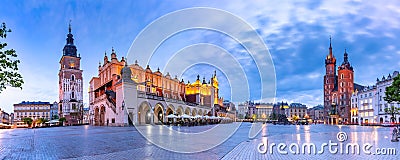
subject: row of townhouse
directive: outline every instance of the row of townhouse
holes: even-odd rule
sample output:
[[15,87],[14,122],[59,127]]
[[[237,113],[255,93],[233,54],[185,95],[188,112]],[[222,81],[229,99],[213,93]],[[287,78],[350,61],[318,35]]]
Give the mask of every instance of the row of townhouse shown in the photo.
[[[390,86],[393,82],[393,78],[399,75],[399,71],[394,71],[392,75],[390,73],[387,77],[383,76],[381,79],[377,78],[376,85],[364,87],[362,90],[357,90],[353,92],[351,99],[351,123],[356,124],[369,124],[373,123],[378,124],[388,123],[391,122],[391,115],[384,110],[391,107],[399,108],[400,106],[397,102],[388,103],[388,102],[384,100],[385,95],[386,87]],[[400,116],[398,113],[395,117],[395,122],[400,123]]]

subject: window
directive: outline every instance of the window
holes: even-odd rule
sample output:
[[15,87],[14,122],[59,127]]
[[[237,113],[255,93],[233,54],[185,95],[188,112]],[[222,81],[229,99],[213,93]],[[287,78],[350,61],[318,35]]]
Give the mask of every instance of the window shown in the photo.
[[150,92],[150,86],[147,85],[146,88],[146,92]]
[[71,94],[71,98],[74,99],[75,97],[75,93],[73,91]]
[[75,81],[75,76],[73,75],[71,75],[71,81]]
[[111,123],[115,123],[115,118],[112,118],[112,119]]
[[342,80],[344,78],[344,74],[342,72],[341,77]]
[[75,110],[76,108],[76,104],[74,102],[72,105],[72,109]]

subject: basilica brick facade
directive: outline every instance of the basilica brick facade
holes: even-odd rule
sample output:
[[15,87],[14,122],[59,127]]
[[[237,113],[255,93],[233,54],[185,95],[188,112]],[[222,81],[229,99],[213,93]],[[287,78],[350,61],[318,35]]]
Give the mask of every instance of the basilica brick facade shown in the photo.
[[342,64],[338,68],[338,74],[336,74],[336,59],[333,54],[331,40],[330,43],[329,52],[325,60],[325,66],[326,72],[324,78],[324,119],[325,123],[330,124],[345,124],[350,122],[351,112],[351,95],[357,88],[358,90],[362,89],[362,86],[354,83],[354,71],[348,59],[348,54],[346,49],[344,53],[344,58]]

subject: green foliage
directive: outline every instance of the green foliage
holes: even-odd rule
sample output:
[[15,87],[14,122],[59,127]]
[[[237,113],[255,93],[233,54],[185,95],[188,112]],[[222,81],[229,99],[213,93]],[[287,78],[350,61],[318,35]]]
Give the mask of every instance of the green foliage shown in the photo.
[[390,114],[391,116],[391,122],[395,122],[395,118],[396,120],[395,115],[398,114],[399,114],[400,108],[394,107],[395,106],[391,106],[389,107],[384,109],[385,113]]
[[30,125],[32,124],[33,120],[31,118],[27,117],[28,118],[23,118],[22,121],[27,124]]
[[269,117],[270,120],[277,120],[278,118],[278,116],[274,111]]
[[400,76],[397,76],[393,78],[393,82],[391,86],[386,87],[386,89],[385,93],[386,97],[384,97],[384,100],[388,102],[388,103],[395,102],[400,102]]
[[[0,42],[0,93],[4,90],[9,86],[19,88],[23,89],[22,88],[23,80],[21,74],[18,73],[18,64],[21,62],[17,59],[17,55],[15,50],[13,49],[4,49],[7,47],[7,43]],[[8,33],[12,32],[11,31],[10,29],[7,30],[5,22],[0,25],[0,39],[6,39]]]
[[44,124],[44,123],[48,122],[48,120],[44,118],[40,118],[36,120],[36,123],[40,124]]
[[299,120],[299,116],[295,115],[292,117],[293,122],[294,121],[298,121]]
[[60,124],[61,123],[67,120],[65,119],[67,118],[63,117],[59,119]]
[[[400,76],[397,76],[393,78],[393,82],[391,86],[386,87],[386,89],[385,93],[386,97],[384,97],[384,100],[388,102],[390,106],[390,103],[395,102],[399,103],[400,101]],[[400,113],[400,108],[394,107],[396,106],[391,105],[389,108],[385,108],[385,111],[386,113],[391,115],[391,121],[394,122],[395,122],[395,115]]]
[[59,120],[59,125],[62,126],[64,124],[62,123],[66,121],[66,118],[65,117],[61,117]]

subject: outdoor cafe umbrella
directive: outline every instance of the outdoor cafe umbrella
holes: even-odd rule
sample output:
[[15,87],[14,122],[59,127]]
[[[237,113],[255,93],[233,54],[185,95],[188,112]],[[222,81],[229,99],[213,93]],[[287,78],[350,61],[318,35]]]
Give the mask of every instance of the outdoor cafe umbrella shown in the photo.
[[197,115],[193,118],[202,118],[202,116],[201,115]]
[[191,118],[193,117],[186,114],[184,114],[180,117],[183,118]]
[[179,117],[173,114],[171,114],[166,117],[168,118],[177,118]]

